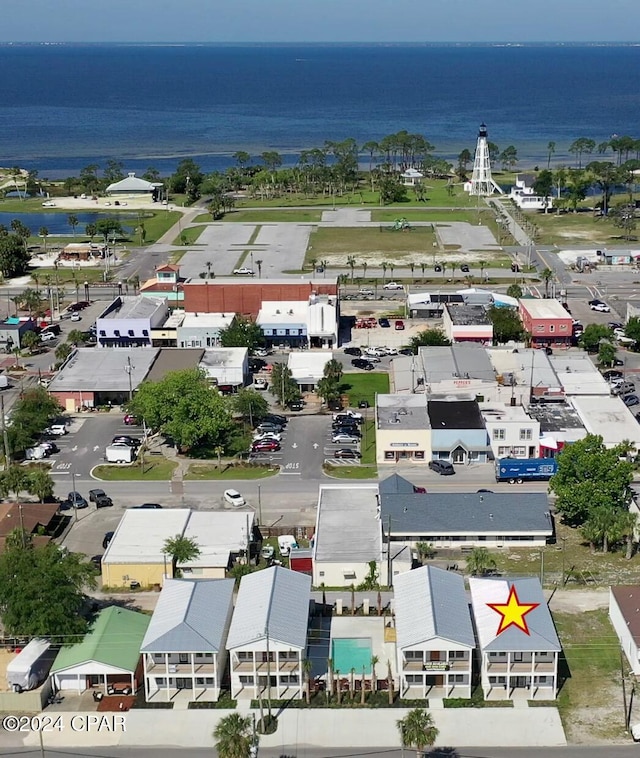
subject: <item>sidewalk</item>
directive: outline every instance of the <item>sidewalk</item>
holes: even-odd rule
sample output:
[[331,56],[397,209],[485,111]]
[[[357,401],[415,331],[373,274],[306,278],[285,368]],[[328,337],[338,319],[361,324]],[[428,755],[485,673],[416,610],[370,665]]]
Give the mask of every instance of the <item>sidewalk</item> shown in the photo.
[[[220,719],[235,711],[211,709],[183,711],[173,714],[167,711],[133,710],[123,714],[103,714],[107,717],[124,718],[124,732],[117,719],[114,731],[96,724],[93,729],[75,730],[70,726],[73,715],[81,725],[82,717],[96,714],[64,714],[64,729],[44,733],[44,749],[67,747],[158,747],[163,746],[191,748],[213,747],[213,730]],[[356,748],[399,747],[397,721],[407,714],[407,709],[290,709],[279,715],[276,734],[260,737],[260,746],[292,750],[303,746],[334,748],[347,745]],[[528,747],[565,746],[566,742],[557,709],[542,707],[523,709],[504,708],[478,709],[429,709],[439,730],[437,746]],[[24,747],[38,747],[38,735],[32,732],[24,741]]]

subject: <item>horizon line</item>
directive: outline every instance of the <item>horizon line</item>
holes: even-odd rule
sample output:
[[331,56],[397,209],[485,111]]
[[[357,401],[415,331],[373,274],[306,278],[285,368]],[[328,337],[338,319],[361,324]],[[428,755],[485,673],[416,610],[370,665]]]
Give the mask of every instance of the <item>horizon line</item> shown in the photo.
[[512,46],[561,45],[610,45],[640,46],[640,41],[636,40],[504,40],[499,39],[478,41],[467,40],[409,41],[398,40],[366,41],[362,40],[342,41],[319,40],[315,41],[298,40],[294,41],[276,40],[269,41],[243,40],[234,41],[162,40],[111,40],[97,41],[75,40],[44,40],[0,40],[0,45],[79,45],[83,46],[102,45],[144,45],[155,46],[159,45],[194,46],[241,46],[245,45],[260,46],[280,45],[285,46],[303,45],[308,46],[318,45],[327,46],[377,46],[394,45],[417,46],[456,45],[481,46],[490,45]]

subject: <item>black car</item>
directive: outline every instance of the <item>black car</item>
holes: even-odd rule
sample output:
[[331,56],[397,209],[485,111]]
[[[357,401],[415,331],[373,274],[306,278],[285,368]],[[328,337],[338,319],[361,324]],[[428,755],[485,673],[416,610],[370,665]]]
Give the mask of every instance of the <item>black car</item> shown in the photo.
[[298,401],[294,401],[290,402],[288,406],[290,410],[295,411],[299,411],[303,410],[304,406],[304,402],[301,400],[296,400]]
[[124,444],[135,448],[139,447],[141,443],[140,439],[133,437],[129,435],[116,435],[112,440],[112,444]]
[[378,321],[380,327],[384,328],[388,328],[390,327],[390,323],[388,318],[380,318]]
[[344,349],[344,353],[348,355],[352,355],[353,356],[358,357],[362,356],[362,352],[361,348],[357,347],[347,347]]
[[436,264],[435,266],[434,264],[434,272],[438,273],[442,272],[442,266]]
[[372,363],[364,359],[357,358],[353,360],[352,359],[351,364],[353,367],[368,371],[372,371],[374,367]]
[[271,413],[264,417],[263,422],[272,424],[278,426],[283,427],[287,424],[288,420],[286,416]]
[[132,507],[135,509],[161,509],[162,505],[155,503],[143,503],[142,505]]
[[248,362],[249,369],[252,373],[256,373],[263,370],[266,367],[267,363],[263,360],[259,358],[250,358]]
[[90,562],[96,570],[98,572],[102,571],[101,570],[102,558],[104,557],[101,555],[95,555],[90,558]]
[[603,377],[608,381],[615,379],[624,379],[624,373],[618,370],[608,370],[603,373]]
[[342,426],[338,427],[334,427],[331,434],[335,435],[344,434],[352,437],[361,438],[361,434],[358,428],[354,426]]
[[358,451],[351,449],[339,449],[334,452],[334,458],[339,459],[358,459],[362,456]]
[[363,399],[364,400],[360,400],[358,404],[358,408],[363,409],[369,408],[370,406],[369,402],[368,401]]
[[465,273],[469,273],[470,269],[468,265],[466,264],[462,264],[460,267],[461,272]]
[[106,550],[112,539],[114,535],[114,531],[107,531],[104,536],[102,543],[102,547]]
[[113,502],[111,498],[107,496],[103,489],[93,489],[89,491],[89,501],[95,503],[96,508],[109,507],[113,506]]
[[624,361],[618,358],[614,358],[613,361],[613,366],[624,366]]
[[413,350],[409,348],[403,348],[398,351],[399,355],[409,356],[413,356],[414,354]]
[[450,462],[436,459],[436,460],[429,461],[429,468],[439,474],[444,476],[451,475],[455,474],[455,470],[453,466]]
[[329,409],[335,412],[337,412],[342,410],[342,403],[339,399],[329,400],[328,405]]

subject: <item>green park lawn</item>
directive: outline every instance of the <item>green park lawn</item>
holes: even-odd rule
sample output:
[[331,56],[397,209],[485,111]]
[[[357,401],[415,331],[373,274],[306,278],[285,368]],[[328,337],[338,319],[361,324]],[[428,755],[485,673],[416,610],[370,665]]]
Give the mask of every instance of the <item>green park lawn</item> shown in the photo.
[[540,244],[554,244],[560,247],[578,244],[583,245],[595,244],[605,246],[629,246],[629,242],[622,239],[621,230],[613,225],[613,221],[609,218],[594,216],[590,210],[583,210],[575,214],[570,212],[557,215],[554,211],[547,214],[541,212],[533,213],[527,213],[528,218],[539,228],[540,234],[536,241]]
[[371,408],[375,406],[375,398],[376,394],[389,394],[389,379],[388,374],[373,372],[363,372],[361,373],[345,373],[342,377],[340,390],[342,394],[347,394],[349,398],[349,406],[356,409],[360,400],[367,400]]
[[[563,650],[559,665],[560,678],[567,676],[558,696],[558,707],[569,741],[578,736],[580,742],[588,742],[591,735],[601,740],[620,739],[624,734],[624,725],[622,688],[620,678],[620,667],[621,663],[619,642],[608,618],[607,609],[574,613],[552,613]],[[591,709],[597,714],[593,720],[587,718],[586,732],[580,726],[580,710],[587,715]],[[606,710],[610,712],[606,715],[602,712]]]
[[139,463],[125,466],[119,465],[100,465],[94,468],[92,472],[93,476],[103,481],[149,481],[170,480],[176,466],[176,462],[167,460],[161,457],[149,460],[147,456],[144,468],[144,474]]
[[250,466],[230,466],[223,464],[222,468],[218,468],[216,464],[192,464],[184,478],[187,480],[251,480],[267,478],[278,474],[278,467],[270,469],[266,467]]
[[380,254],[400,261],[403,256],[420,252],[431,258],[435,235],[430,227],[416,227],[406,232],[392,232],[373,227],[348,228],[321,227],[314,230],[310,236],[305,262],[306,266],[312,258],[319,260],[329,259],[333,256],[352,256]]
[[377,467],[368,465],[356,466],[331,466],[329,465],[324,468],[327,475],[334,478],[343,479],[370,480],[377,480]]
[[409,222],[431,222],[442,225],[455,221],[465,222],[477,225],[479,217],[484,223],[488,216],[493,216],[492,212],[484,203],[479,210],[473,209],[461,209],[455,208],[449,209],[409,208],[401,212],[397,209],[393,208],[376,209],[371,211],[371,221],[392,224],[399,218],[404,218]]
[[[62,266],[58,269],[43,267],[35,267],[31,269],[31,278],[35,281],[37,277],[39,287],[42,287],[49,276],[51,282],[55,283],[57,273],[57,281],[62,284],[74,283],[76,280],[79,284],[81,294],[83,284],[86,280],[90,283],[104,281],[104,267],[96,267],[77,269],[64,268]],[[117,279],[113,284],[117,287]]]

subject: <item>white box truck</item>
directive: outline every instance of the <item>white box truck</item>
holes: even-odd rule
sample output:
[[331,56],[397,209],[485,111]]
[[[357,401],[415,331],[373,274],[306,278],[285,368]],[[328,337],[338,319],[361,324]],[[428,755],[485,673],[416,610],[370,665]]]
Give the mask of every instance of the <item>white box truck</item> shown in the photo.
[[56,655],[56,650],[51,648],[50,642],[43,639],[33,639],[8,664],[6,670],[6,677],[8,685],[16,693],[34,689],[45,681]]
[[135,457],[134,449],[130,446],[125,444],[116,444],[105,447],[105,458],[108,463],[131,463]]
[[282,535],[278,537],[278,544],[279,552],[282,557],[286,557],[290,555],[291,550],[298,549],[298,545],[296,540],[293,535]]

